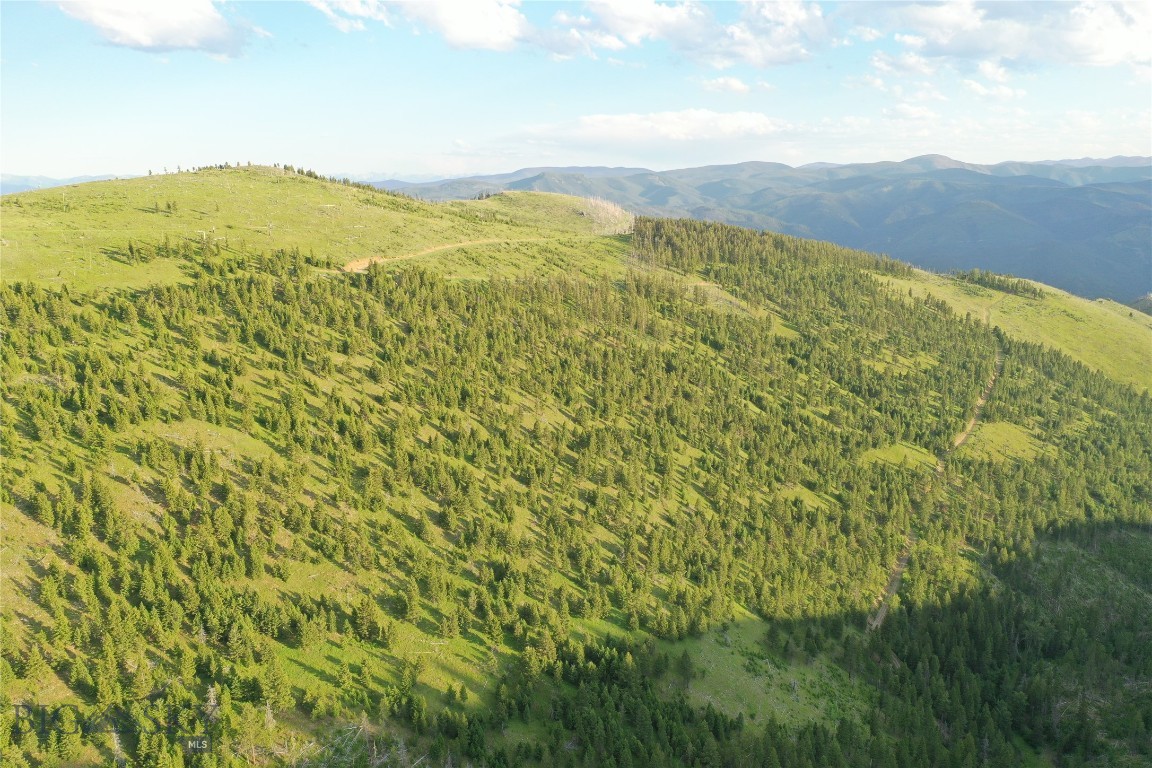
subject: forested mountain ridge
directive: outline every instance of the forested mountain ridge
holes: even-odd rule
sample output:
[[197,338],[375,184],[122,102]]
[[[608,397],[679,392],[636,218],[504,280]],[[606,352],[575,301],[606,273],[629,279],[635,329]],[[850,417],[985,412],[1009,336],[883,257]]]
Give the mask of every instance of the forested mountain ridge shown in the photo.
[[884,253],[920,266],[942,272],[977,268],[1041,281],[1088,298],[1107,297],[1126,304],[1152,289],[1152,159],[1122,157],[1120,164],[1008,163],[978,165],[930,155],[897,162],[792,167],[778,163],[757,162],[601,177],[557,168],[526,177],[458,179],[407,186],[408,193],[434,200],[457,199],[503,190],[530,190],[603,197],[644,215],[691,217],[827,240],[849,247]]
[[[606,235],[579,202],[539,197],[543,221],[566,211],[568,231],[531,222],[530,195],[446,209],[384,195],[363,209],[395,207],[394,226],[439,221],[454,236],[487,244],[399,259],[435,245],[427,240],[381,254],[361,273],[331,269],[365,255],[332,249],[264,249],[201,237],[109,241],[114,254],[146,253],[125,271],[168,263],[167,282],[122,289],[57,281],[25,253],[33,278],[1,285],[5,560],[3,690],[10,703],[76,703],[82,713],[111,710],[137,727],[116,735],[31,727],[25,711],[6,707],[0,745],[14,764],[127,757],[142,765],[362,760],[376,747],[397,763],[520,765],[1013,765],[1044,755],[1060,765],[1145,760],[1152,710],[1139,682],[1149,679],[1147,584],[1140,567],[1152,502],[1152,408],[1147,397],[1053,351],[1019,340],[894,283],[915,278],[906,265],[822,243],[698,222],[639,219],[630,238]],[[870,634],[865,624],[906,550],[907,570],[887,620]],[[998,352],[1004,367],[969,444],[950,454],[995,368]],[[211,171],[222,208],[253,171]],[[292,176],[299,195],[377,194]],[[175,710],[179,729],[148,729],[149,703]],[[175,735],[210,733],[210,752],[184,753]],[[1103,613],[1083,589],[1094,584],[1122,610]],[[283,221],[313,213],[286,208]]]
[[[561,273],[620,277],[628,270],[630,244],[602,234],[619,231],[619,221],[592,201],[541,193],[506,193],[483,199],[433,205],[401,195],[375,194],[362,185],[325,182],[287,167],[214,168],[111,182],[88,183],[0,198],[3,221],[3,280],[80,287],[135,287],[191,280],[187,256],[196,243],[206,242],[227,252],[298,249],[309,259],[334,267],[367,259],[406,260],[418,253],[419,263],[448,277],[479,277]],[[944,299],[957,311],[1003,328],[1016,338],[1051,346],[1140,390],[1147,387],[1148,350],[1152,345],[1152,318],[1105,299],[1092,302],[1048,288],[1038,298],[999,291],[916,269],[899,277],[884,277],[902,290]]]

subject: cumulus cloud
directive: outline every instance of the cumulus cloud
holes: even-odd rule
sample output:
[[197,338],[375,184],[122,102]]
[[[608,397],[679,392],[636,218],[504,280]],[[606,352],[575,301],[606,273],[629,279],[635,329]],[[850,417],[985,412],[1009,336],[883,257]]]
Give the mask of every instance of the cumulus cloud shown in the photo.
[[465,49],[510,50],[519,43],[533,39],[537,33],[518,8],[519,0],[421,0],[417,2],[385,2],[381,0],[308,0],[309,4],[323,13],[333,25],[345,33],[365,30],[364,20],[372,20],[391,25],[397,15],[426,27],[443,38],[451,46]]
[[728,76],[703,81],[702,85],[707,90],[716,92],[749,93],[750,87],[739,78]]
[[[385,20],[403,17],[428,27],[456,47],[507,50],[526,43],[561,56],[583,55],[595,57],[599,51],[616,52],[661,41],[680,56],[721,69],[738,63],[762,68],[805,60],[819,47],[837,42],[820,4],[801,0],[745,0],[737,18],[720,22],[713,13],[713,6],[698,0],[662,3],[655,0],[589,0],[576,12],[558,9],[547,22],[536,28],[519,10],[519,0],[425,0],[387,3],[382,0],[308,0],[344,32],[364,29],[363,19]],[[858,32],[862,39],[873,39],[881,33],[866,27]]]
[[1145,2],[1111,3],[1083,2],[1072,9],[1062,31],[1071,49],[1070,53],[1084,64],[1102,66],[1126,63],[1147,67],[1152,61],[1152,6]]
[[599,29],[611,36],[633,46],[650,39],[666,40],[681,46],[693,46],[701,42],[708,27],[712,24],[711,17],[702,4],[694,2],[687,2],[672,4],[659,3],[654,0],[633,0],[629,2],[610,2],[603,0],[595,0],[586,4],[589,16],[585,18],[585,28]]
[[714,62],[722,66],[737,61],[761,67],[801,61],[810,57],[812,47],[830,40],[830,29],[820,6],[813,2],[805,3],[798,0],[781,0],[777,2],[750,2],[738,23],[727,26],[723,31],[725,37],[710,55]]
[[239,54],[249,32],[268,34],[260,30],[243,28],[229,23],[211,0],[171,0],[161,3],[150,0],[68,0],[56,4],[65,13],[94,27],[105,40],[114,45],[150,52],[167,52],[181,50],[197,50],[216,55],[231,57]]
[[779,133],[789,128],[789,123],[758,112],[719,112],[702,109],[648,113],[596,114],[583,116],[573,121],[533,127],[527,131],[532,136],[571,141],[604,142],[623,144],[643,144],[654,139],[675,142],[683,142],[760,137]]
[[433,2],[408,2],[397,7],[410,19],[421,22],[442,36],[449,45],[459,48],[497,50],[508,50],[531,37],[533,30],[527,19],[518,9],[519,0],[437,0]]
[[[558,9],[538,27],[530,23],[519,7],[520,0],[307,0],[339,28],[346,31],[362,30],[368,19],[389,23],[405,18],[435,32],[455,47],[506,50],[527,44],[561,56],[610,54],[659,42],[684,58],[721,69],[738,64],[764,68],[808,60],[821,49],[856,40],[867,44],[886,39],[896,42],[896,50],[877,51],[872,62],[881,73],[925,75],[950,64],[967,71],[978,68],[984,80],[1003,84],[1008,77],[1004,68],[1051,62],[1096,66],[1131,65],[1146,76],[1152,69],[1152,4],[1145,0],[1030,3],[977,2],[973,0],[948,2],[844,3],[827,12],[819,3],[802,0],[744,0],[738,14],[701,0],[588,0],[576,10]],[[179,0],[187,5],[201,7],[220,17],[209,0]]]
[[583,7],[585,12],[577,17],[561,11],[552,18],[557,30],[540,38],[541,44],[571,42],[591,53],[597,48],[617,49],[640,46],[652,41],[664,42],[680,55],[721,69],[738,63],[764,67],[804,60],[810,56],[813,48],[831,40],[827,22],[819,4],[797,0],[778,0],[771,2],[744,2],[740,17],[731,23],[721,23],[713,15],[707,4],[690,0],[676,3],[664,3],[653,0],[632,0],[628,2],[594,0]]
[[883,10],[883,26],[904,31],[902,40],[925,56],[980,61],[1053,62],[1091,66],[1111,66],[1125,64],[1145,69],[1152,60],[1152,5],[1143,0],[1123,2],[1104,2],[1085,0],[1075,3],[977,3],[972,0],[960,0],[952,3],[915,3],[887,6]]

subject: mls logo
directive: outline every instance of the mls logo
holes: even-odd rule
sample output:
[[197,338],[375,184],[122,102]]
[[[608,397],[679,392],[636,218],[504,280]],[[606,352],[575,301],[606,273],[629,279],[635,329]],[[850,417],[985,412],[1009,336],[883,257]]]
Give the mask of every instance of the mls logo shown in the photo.
[[187,753],[205,753],[210,751],[211,747],[211,737],[208,735],[198,735],[194,736],[185,736],[182,740],[184,751]]

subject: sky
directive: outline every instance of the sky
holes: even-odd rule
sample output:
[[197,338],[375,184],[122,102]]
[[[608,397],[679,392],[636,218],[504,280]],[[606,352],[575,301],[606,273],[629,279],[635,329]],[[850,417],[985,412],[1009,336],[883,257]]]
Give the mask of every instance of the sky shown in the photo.
[[880,161],[937,153],[974,163],[1152,154],[1152,2],[1134,2],[734,2],[547,2],[484,0],[249,2],[209,0],[1,0],[0,5],[0,171],[24,175],[140,174],[228,162],[287,163],[327,175],[414,180],[510,171],[523,167],[589,165],[645,167],[656,170],[756,160],[787,163]]

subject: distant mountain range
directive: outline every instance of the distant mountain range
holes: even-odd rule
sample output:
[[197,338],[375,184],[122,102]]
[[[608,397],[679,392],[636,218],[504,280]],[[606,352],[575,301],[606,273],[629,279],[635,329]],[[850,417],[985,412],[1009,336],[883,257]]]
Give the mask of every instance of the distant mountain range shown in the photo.
[[821,162],[798,167],[768,162],[751,162],[658,172],[639,168],[527,168],[512,173],[415,184],[384,181],[375,184],[430,200],[464,199],[505,190],[531,190],[606,198],[640,214],[705,219],[831,241],[842,245],[884,253],[930,269],[942,271],[977,268],[1032,278],[1090,298],[1105,297],[1128,303],[1152,291],[1152,157],[1123,157],[977,165],[931,154],[903,161],[839,165]]
[[433,187],[439,189],[454,191],[450,194],[437,195],[434,199],[442,200],[453,199],[467,199],[505,185],[545,174],[579,175],[591,178],[610,178],[655,173],[644,168],[589,166],[566,166],[564,167],[530,167],[507,173],[475,176],[455,179],[445,179],[427,182],[410,182],[398,180],[384,180],[370,183],[379,188],[391,190],[413,190]]
[[0,194],[8,194],[38,189],[49,188],[93,181],[100,181],[121,178],[132,178],[132,176],[101,175],[91,176],[82,176],[66,178],[54,178],[42,176],[24,176],[8,174],[1,174],[0,179]]

